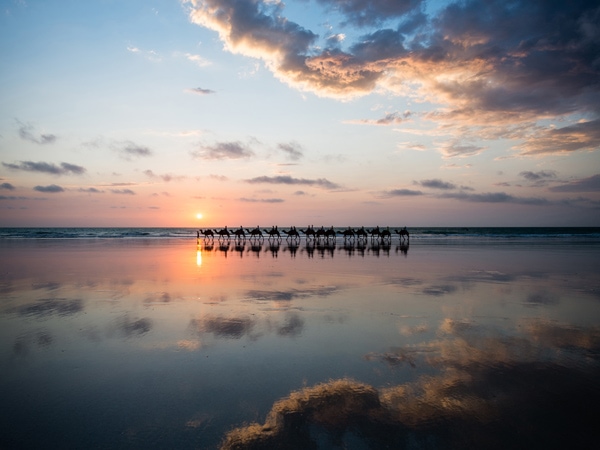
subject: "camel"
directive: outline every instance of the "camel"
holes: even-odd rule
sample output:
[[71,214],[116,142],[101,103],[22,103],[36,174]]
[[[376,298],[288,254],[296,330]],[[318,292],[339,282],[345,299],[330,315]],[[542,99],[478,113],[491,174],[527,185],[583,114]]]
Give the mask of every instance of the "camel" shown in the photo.
[[355,233],[359,241],[360,240],[366,240],[368,236],[368,234],[363,225],[361,228],[356,230]]
[[261,239],[263,238],[263,234],[262,231],[258,225],[257,227],[252,230],[246,229],[247,233],[250,235],[250,239]]
[[315,238],[318,240],[323,237],[325,237],[325,230],[323,226],[315,231]]
[[312,225],[309,225],[306,230],[300,230],[301,232],[305,234],[307,239],[314,239],[316,235],[316,233]]
[[278,226],[273,226],[270,230],[266,232],[268,236],[269,239],[281,239],[281,236],[277,227]]
[[240,228],[232,232],[236,240],[245,240],[246,236],[244,229],[240,225]]
[[381,232],[378,225],[373,229],[368,231],[368,232],[371,236],[371,239],[372,241],[380,238],[381,234]]
[[405,240],[408,242],[409,241],[409,237],[410,235],[405,226],[402,230],[395,230],[395,231],[400,237],[401,242]]
[[380,232],[380,239],[382,242],[383,243],[390,243],[391,241],[392,235],[388,227],[384,230]]
[[201,230],[202,229],[198,230],[198,237],[201,233],[203,235],[205,240],[212,239],[210,240],[214,239],[214,233],[211,229]]
[[225,239],[229,239],[231,235],[231,233],[228,229],[226,225],[225,228],[221,230],[215,230],[215,232],[218,236],[219,240]]
[[292,240],[292,241],[301,239],[300,238],[300,236],[295,226],[292,226],[289,231],[283,230],[281,231],[287,235],[287,240]]
[[343,235],[344,239],[344,242],[349,241],[353,241],[355,237],[356,234],[354,230],[350,227],[347,228],[347,229],[341,232],[337,232],[342,235]]
[[327,240],[331,239],[335,240],[336,236],[336,233],[333,226],[326,230],[325,231],[324,235]]

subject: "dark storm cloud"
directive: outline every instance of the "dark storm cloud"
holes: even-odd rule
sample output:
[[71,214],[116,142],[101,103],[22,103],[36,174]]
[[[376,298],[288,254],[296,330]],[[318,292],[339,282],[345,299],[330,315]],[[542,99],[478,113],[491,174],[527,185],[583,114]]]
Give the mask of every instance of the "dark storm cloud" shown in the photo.
[[432,179],[428,180],[415,181],[414,184],[415,184],[434,189],[449,190],[456,189],[457,186],[454,184],[449,182],[445,182],[439,179]]
[[19,125],[19,135],[21,139],[41,145],[50,144],[54,143],[57,139],[57,136],[53,134],[40,134],[36,133],[33,125],[29,124],[25,124],[17,120],[17,122]]
[[192,151],[192,157],[202,159],[212,160],[231,159],[242,159],[254,156],[254,152],[246,145],[239,142],[222,142],[211,146],[206,146],[197,151]]
[[248,183],[253,184],[265,183],[272,184],[297,185],[303,185],[320,187],[326,189],[339,189],[341,186],[328,180],[323,178],[317,179],[294,178],[288,175],[283,175],[281,176],[275,176],[271,177],[267,176],[262,176],[244,180]]
[[600,192],[600,174],[597,174],[590,177],[578,180],[575,180],[569,183],[549,188],[550,191],[557,192]]
[[36,191],[44,193],[55,193],[64,192],[65,189],[63,187],[53,184],[52,185],[44,186],[35,186],[33,189]]
[[56,175],[68,175],[72,174],[79,175],[83,174],[87,171],[84,167],[64,162],[61,163],[60,166],[52,163],[27,161],[22,161],[17,164],[2,163],[2,165],[11,170],[19,170],[32,172],[45,173]]

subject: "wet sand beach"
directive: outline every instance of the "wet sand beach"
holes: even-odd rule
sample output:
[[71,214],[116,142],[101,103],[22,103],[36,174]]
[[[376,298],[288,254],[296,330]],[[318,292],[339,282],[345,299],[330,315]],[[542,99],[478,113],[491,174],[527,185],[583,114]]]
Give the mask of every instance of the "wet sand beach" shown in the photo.
[[0,239],[0,389],[1,419],[0,448],[412,448],[592,448],[600,437],[593,414],[600,399],[600,243],[547,240],[508,242],[413,242],[401,246],[396,238],[390,246],[347,245],[338,237],[334,246],[280,243],[213,243],[194,239]]

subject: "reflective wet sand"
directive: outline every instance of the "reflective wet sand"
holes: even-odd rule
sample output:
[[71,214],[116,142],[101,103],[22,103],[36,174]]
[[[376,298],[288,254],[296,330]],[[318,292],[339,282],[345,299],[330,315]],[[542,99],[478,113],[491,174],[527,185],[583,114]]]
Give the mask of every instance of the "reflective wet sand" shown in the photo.
[[177,448],[589,448],[600,436],[592,416],[600,396],[600,311],[599,246],[557,243],[473,245],[347,246],[339,238],[335,245],[247,243],[241,245],[180,239],[99,240],[0,240],[0,402],[2,406],[1,448]]

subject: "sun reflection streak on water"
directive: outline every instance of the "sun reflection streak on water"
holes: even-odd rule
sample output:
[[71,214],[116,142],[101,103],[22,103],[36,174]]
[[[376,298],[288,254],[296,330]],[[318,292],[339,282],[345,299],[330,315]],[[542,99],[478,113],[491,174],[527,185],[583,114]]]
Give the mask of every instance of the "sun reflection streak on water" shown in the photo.
[[203,266],[202,265],[202,251],[200,247],[200,246],[197,247],[196,256],[196,265],[199,267]]

